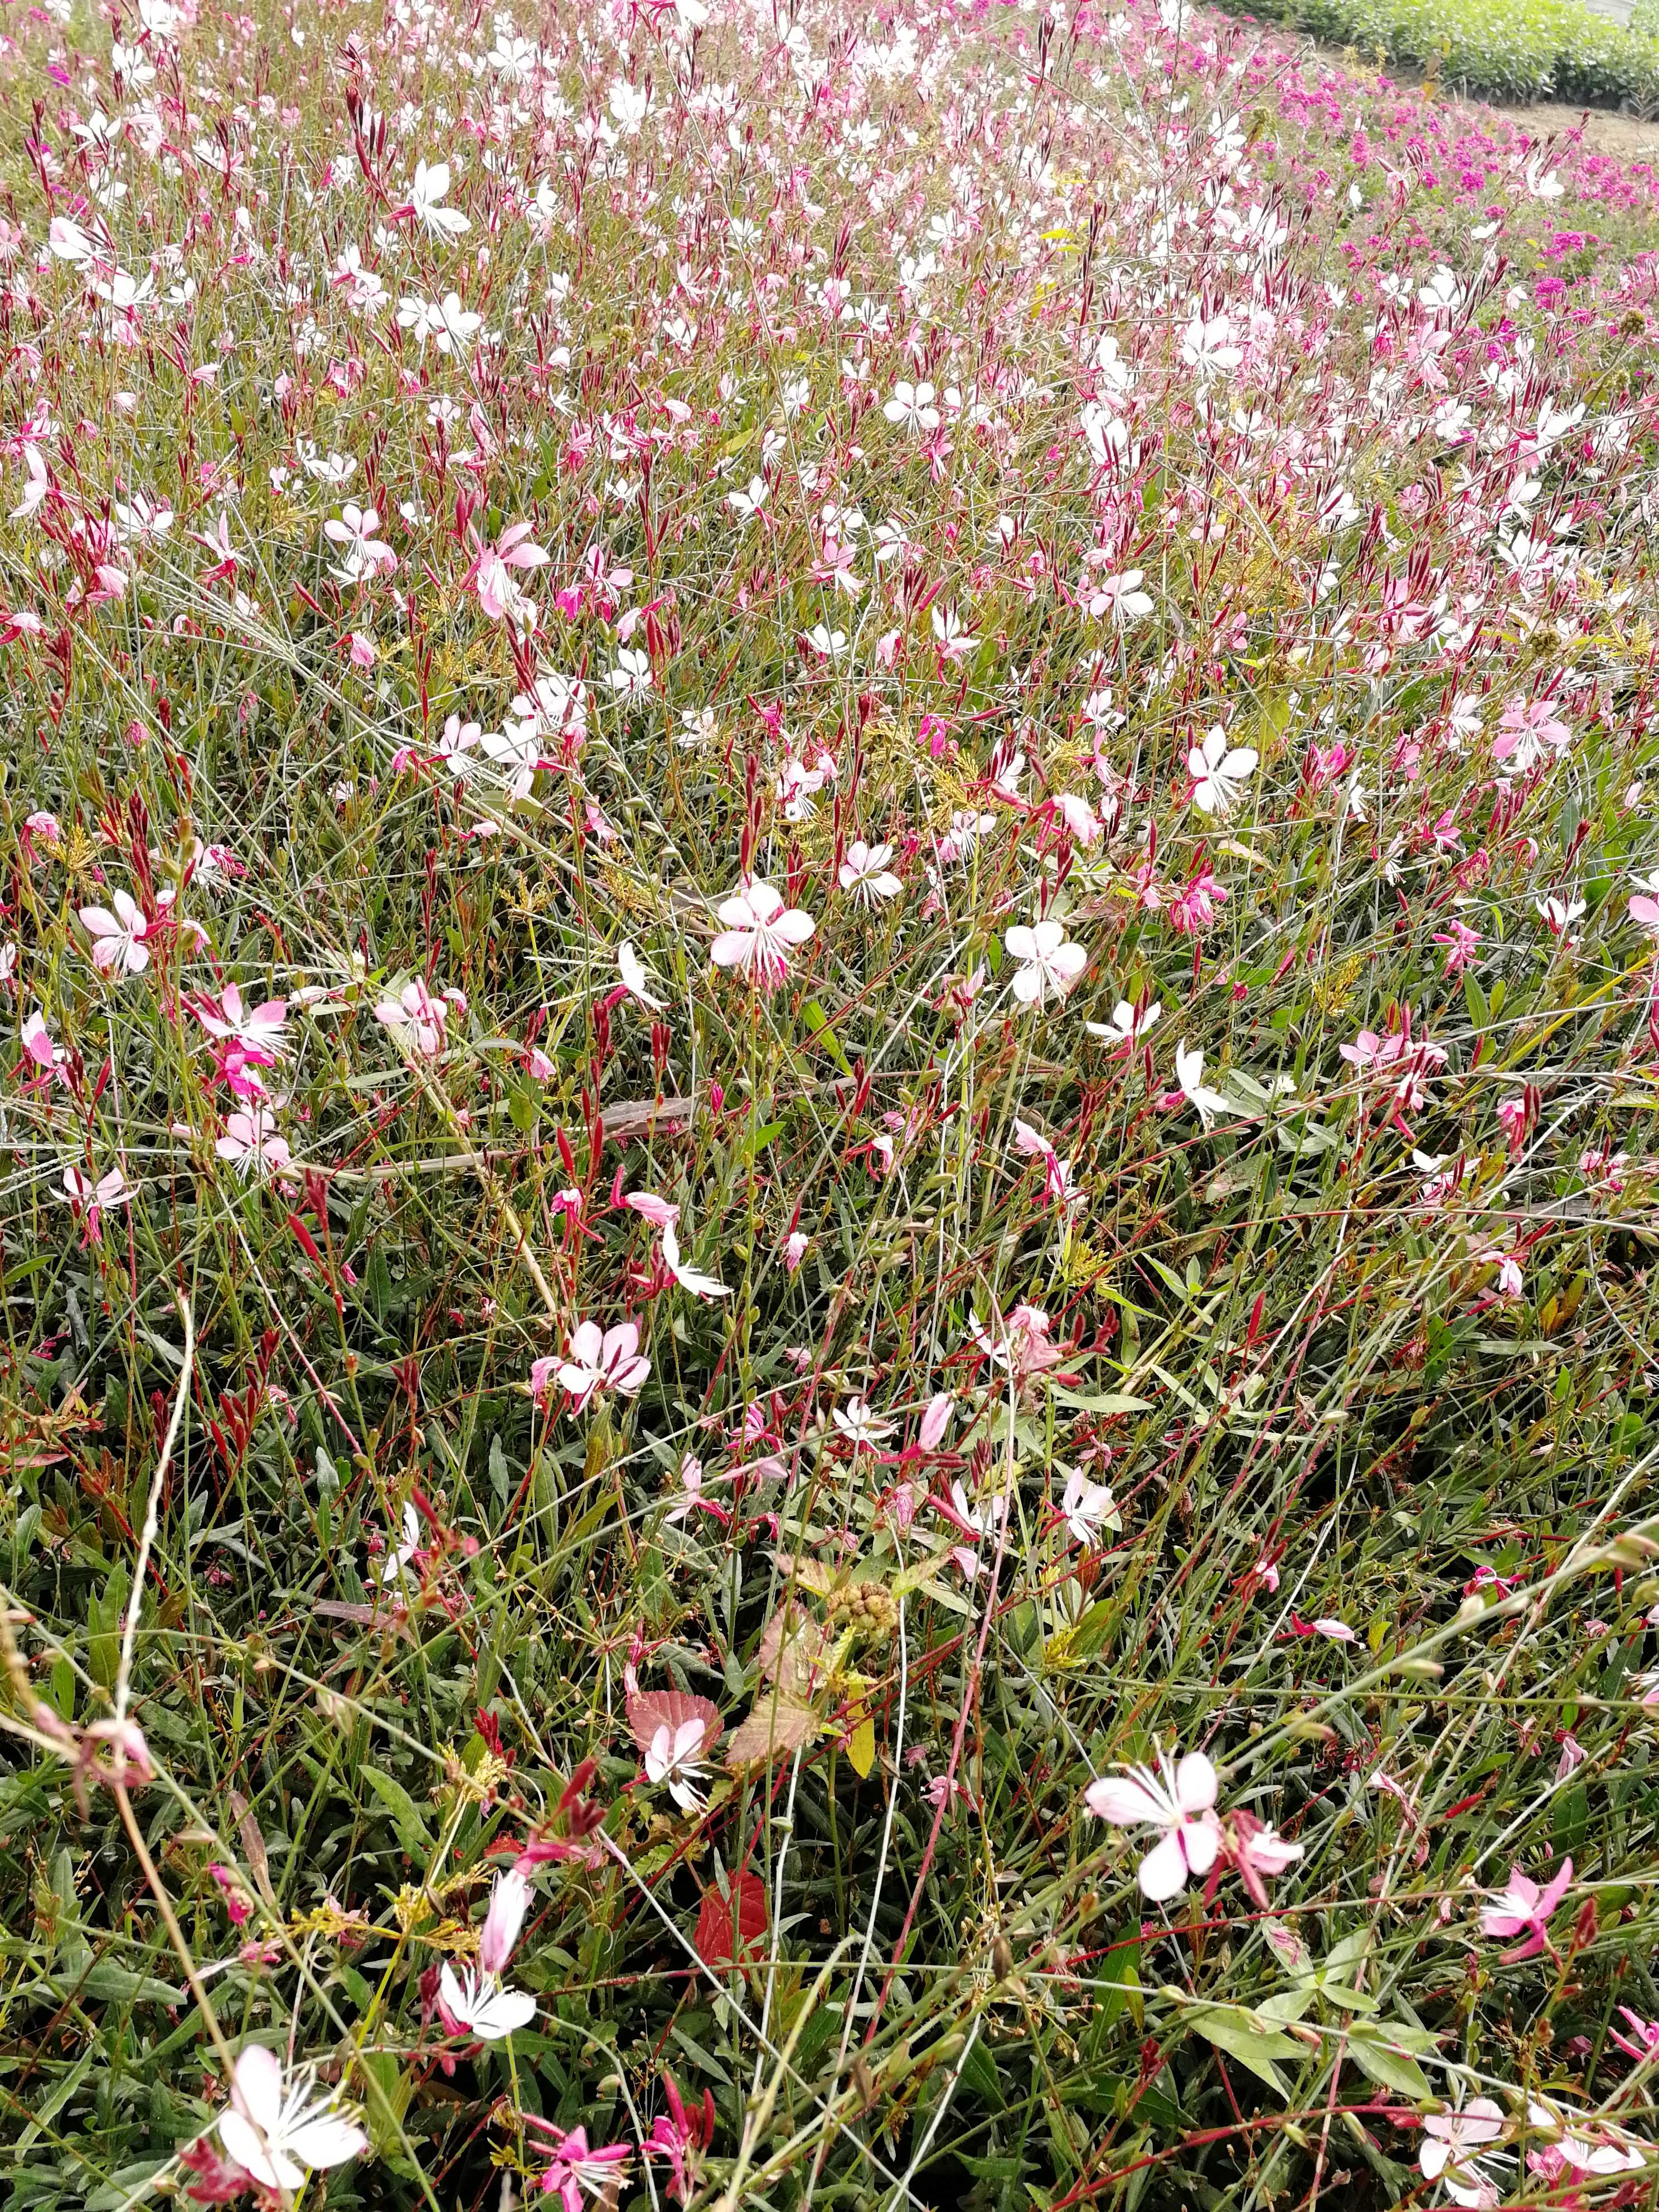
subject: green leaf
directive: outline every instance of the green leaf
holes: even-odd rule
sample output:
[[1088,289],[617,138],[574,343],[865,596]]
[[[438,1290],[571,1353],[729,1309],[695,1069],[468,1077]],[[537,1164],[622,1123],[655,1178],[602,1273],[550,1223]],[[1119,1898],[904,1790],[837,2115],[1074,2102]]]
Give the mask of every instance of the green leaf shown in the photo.
[[166,1983],[123,1966],[111,1960],[98,1960],[79,1980],[78,1990],[82,1997],[110,2003],[146,2002],[176,2006],[184,2001],[184,1992]]
[[1491,1012],[1485,995],[1473,972],[1466,969],[1462,975],[1463,994],[1471,1020],[1477,1032],[1485,1032],[1491,1025]]
[[1103,1416],[1152,1410],[1152,1402],[1127,1393],[1085,1393],[1073,1391],[1054,1385],[1052,1394],[1059,1402],[1082,1411]]
[[1370,2081],[1401,2095],[1427,2102],[1435,2094],[1426,2075],[1404,2045],[1407,2039],[1421,2047],[1432,2047],[1432,2040],[1423,2031],[1410,2029],[1395,2022],[1355,2021],[1346,2030],[1348,2054]]
[[392,1818],[401,1847],[413,1859],[424,1859],[431,1846],[424,1819],[406,1790],[392,1777],[366,1764],[361,1771]]
[[373,2153],[384,2158],[403,2148],[402,2122],[410,2100],[413,2081],[394,2052],[376,2051],[361,2053],[356,2064],[362,2079],[362,2103]]
[[853,1072],[852,1066],[820,1001],[814,997],[806,1000],[801,1009],[802,1019],[808,1031],[818,1039],[842,1072],[850,1075]]
[[1144,2006],[1139,1968],[1139,1946],[1132,1942],[1119,1941],[1109,1949],[1102,1964],[1101,1980],[1106,1986],[1099,2006],[1100,2016],[1108,2023],[1127,2009],[1139,2033],[1144,2026]]
[[1239,2006],[1216,2004],[1183,2004],[1182,2009],[1182,2023],[1239,2061],[1289,2103],[1290,2087],[1273,2062],[1278,2059],[1300,2061],[1305,2055],[1304,2045],[1256,2013]]

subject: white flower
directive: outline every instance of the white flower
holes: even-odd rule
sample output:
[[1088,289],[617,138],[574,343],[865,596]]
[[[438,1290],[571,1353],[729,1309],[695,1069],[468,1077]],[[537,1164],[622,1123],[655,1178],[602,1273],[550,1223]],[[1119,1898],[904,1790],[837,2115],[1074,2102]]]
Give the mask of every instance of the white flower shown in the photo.
[[629,136],[635,134],[645,119],[648,107],[648,95],[646,90],[618,78],[610,88],[608,101],[610,113],[623,135]]
[[459,1980],[453,1966],[446,1961],[440,1980],[440,2010],[451,2033],[468,2033],[487,2043],[504,2039],[534,2019],[537,2008],[533,1995],[501,1987],[498,1976],[468,1967]]
[[1254,748],[1228,748],[1224,730],[1217,725],[1207,732],[1201,744],[1190,749],[1187,767],[1195,783],[1194,802],[1203,812],[1225,817],[1241,797],[1243,785],[1255,770],[1259,757]]
[[1216,373],[1237,368],[1243,359],[1243,349],[1236,343],[1233,325],[1224,314],[1206,319],[1200,313],[1194,314],[1183,334],[1181,349],[1182,362],[1195,370],[1201,380]]
[[1082,945],[1066,940],[1063,925],[1050,918],[1029,925],[1016,925],[1005,933],[1005,945],[1009,954],[1023,963],[1014,975],[1012,987],[1015,997],[1024,1004],[1041,1006],[1048,997],[1063,998],[1085,967],[1088,955]]
[[428,164],[419,161],[411,187],[409,212],[438,237],[454,238],[466,232],[471,227],[465,214],[441,204],[448,194],[451,179],[448,163]]
[[672,1221],[664,1224],[661,1231],[661,1248],[665,1264],[680,1287],[696,1297],[708,1302],[731,1296],[730,1290],[717,1279],[701,1271],[682,1261],[675,1224]]
[[682,1812],[700,1810],[705,1800],[696,1785],[704,1771],[696,1759],[706,1735],[706,1722],[695,1715],[673,1729],[666,1722],[658,1727],[643,1757],[646,1778],[653,1784],[667,1783],[671,1797]]
[[419,1547],[421,1528],[419,1515],[412,1504],[405,1503],[401,1517],[401,1541],[394,1547],[390,1546],[380,1568],[379,1579],[384,1586],[398,1582],[404,1569],[409,1565]]
[[250,2045],[237,2057],[230,2106],[219,2122],[220,2138],[228,2156],[267,2190],[285,2192],[301,2189],[310,2171],[342,2165],[368,2148],[368,2134],[327,2094],[313,2100],[307,2085],[287,2081],[280,2058],[262,2045]]
[[957,611],[953,605],[942,611],[936,605],[931,610],[930,621],[934,637],[939,642],[946,659],[953,660],[963,658],[978,647],[979,637],[967,630]]
[[723,928],[711,946],[711,958],[716,967],[741,969],[764,990],[775,988],[787,974],[789,950],[806,943],[815,933],[815,921],[803,910],[787,908],[779,892],[762,878],[723,901],[717,912]]
[[1117,1826],[1151,1825],[1162,1830],[1160,1839],[1141,1862],[1138,1879],[1142,1892],[1151,1901],[1164,1902],[1180,1893],[1191,1875],[1205,1876],[1215,1862],[1219,1844],[1219,1828],[1213,1811],[1218,1783],[1214,1766],[1203,1753],[1190,1753],[1172,1771],[1167,1756],[1160,1758],[1160,1773],[1136,1765],[1120,1777],[1103,1778],[1091,1784],[1085,1794],[1088,1809]]
[[1184,1039],[1177,1048],[1176,1060],[1176,1079],[1181,1091],[1198,1113],[1204,1128],[1208,1129],[1213,1116],[1230,1112],[1230,1102],[1224,1095],[1203,1084],[1205,1056],[1201,1050],[1190,1050]]
[[1117,1043],[1132,1047],[1142,1041],[1161,1018],[1161,1002],[1152,1001],[1140,1010],[1127,1001],[1120,1000],[1115,1005],[1110,1021],[1105,1024],[1086,1022],[1084,1026],[1090,1034]]
[[836,1407],[831,1414],[834,1425],[854,1448],[874,1449],[892,1433],[892,1425],[876,1419],[866,1401],[854,1396],[844,1407]]
[[608,672],[608,682],[619,698],[625,701],[641,696],[652,687],[652,680],[648,656],[642,649],[625,647],[619,649],[617,665]]
[[651,978],[631,940],[623,940],[617,948],[617,963],[621,981],[627,993],[645,1006],[655,1012],[664,1011],[665,1002],[652,995],[646,987]]
[[901,879],[889,867],[894,849],[890,842],[871,846],[860,838],[849,844],[837,875],[841,890],[852,894],[862,903],[867,904],[895,897],[902,889]]
[[[1425,2179],[1433,2180],[1448,2174],[1448,2192],[1455,2203],[1468,2201],[1449,2185],[1474,2151],[1499,2137],[1504,2124],[1503,2111],[1493,2100],[1478,2097],[1460,2112],[1429,2114],[1424,2121],[1425,2138],[1419,2148],[1419,2164]],[[1466,2169],[1465,2187],[1479,2178],[1475,2168]]]
[[912,432],[932,431],[939,427],[940,417],[935,402],[935,387],[929,381],[915,384],[900,380],[896,385],[894,395],[884,403],[883,411],[887,420]]
[[769,495],[769,487],[762,476],[751,476],[746,489],[733,490],[726,495],[726,503],[743,522],[753,521],[761,514]]
[[1102,1526],[1115,1514],[1115,1501],[1110,1486],[1092,1482],[1079,1470],[1074,1469],[1068,1476],[1060,1510],[1073,1541],[1085,1547],[1092,1544]]

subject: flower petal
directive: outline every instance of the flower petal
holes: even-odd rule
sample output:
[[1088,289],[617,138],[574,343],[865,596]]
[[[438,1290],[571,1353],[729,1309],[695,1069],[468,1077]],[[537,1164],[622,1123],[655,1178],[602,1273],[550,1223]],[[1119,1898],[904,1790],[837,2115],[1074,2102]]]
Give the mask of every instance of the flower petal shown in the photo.
[[1140,1891],[1152,1902],[1164,1902],[1176,1896],[1185,1887],[1189,1867],[1178,1832],[1173,1831],[1166,1834],[1140,1863],[1138,1876]]

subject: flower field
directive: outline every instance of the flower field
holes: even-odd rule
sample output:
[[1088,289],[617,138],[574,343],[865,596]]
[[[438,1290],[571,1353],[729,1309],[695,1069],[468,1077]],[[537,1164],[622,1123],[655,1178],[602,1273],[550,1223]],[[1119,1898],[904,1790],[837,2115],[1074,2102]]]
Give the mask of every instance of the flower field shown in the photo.
[[1187,2208],[1651,2205],[1659,2199],[1655,1107],[1659,1106],[1659,173],[1295,58],[1255,24],[1188,10],[598,2],[515,20],[424,0],[218,12],[46,4],[0,23],[0,932],[3,1504],[0,1505],[0,2177],[8,2212],[120,2212],[159,2201],[455,2208]]

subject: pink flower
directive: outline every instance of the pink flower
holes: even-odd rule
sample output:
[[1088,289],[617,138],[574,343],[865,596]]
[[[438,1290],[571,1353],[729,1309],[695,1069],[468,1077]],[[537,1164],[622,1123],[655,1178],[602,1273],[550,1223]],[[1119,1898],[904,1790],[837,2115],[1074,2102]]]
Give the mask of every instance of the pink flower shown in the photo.
[[496,1876],[479,1940],[478,1960],[485,1973],[498,1975],[505,1969],[517,1942],[532,1892],[526,1875],[514,1868]]
[[540,2185],[542,2194],[558,2197],[564,2212],[582,2212],[584,2191],[601,2201],[613,2201],[622,2177],[620,2170],[629,2165],[632,2154],[625,2143],[590,2148],[584,2127],[579,2127],[567,2133],[550,2129],[552,2161],[543,2174]]
[[225,1133],[216,1140],[215,1151],[218,1158],[241,1169],[245,1174],[279,1174],[291,1164],[290,1151],[286,1140],[276,1133],[274,1119],[268,1109],[256,1104],[249,1110],[234,1112],[228,1116]]
[[1620,2006],[1620,2013],[1637,2040],[1633,2041],[1615,2033],[1611,2038],[1615,2045],[1640,2062],[1650,2063],[1659,2058],[1659,2022],[1647,2022],[1628,2008]]
[[517,616],[529,608],[514,578],[513,571],[537,568],[547,563],[550,556],[539,546],[528,541],[533,525],[527,521],[516,524],[503,532],[496,545],[480,549],[463,583],[475,586],[482,610],[496,621],[511,613]]
[[422,1057],[435,1058],[443,1049],[448,1008],[444,1000],[434,1000],[423,979],[418,977],[405,986],[396,999],[383,1000],[375,1007],[376,1018],[408,1042]]
[[791,1232],[785,1243],[784,1255],[786,1267],[790,1274],[797,1271],[808,1248],[809,1238],[798,1230]]
[[705,2089],[702,2104],[686,2109],[672,2076],[665,2076],[664,2086],[670,2112],[656,2116],[650,2136],[642,2146],[644,2156],[666,2159],[671,2169],[666,2191],[671,2199],[687,2203],[696,2184],[695,2156],[711,2144],[717,2115],[711,2091]]
[[103,973],[137,974],[146,969],[151,954],[145,940],[151,927],[129,892],[118,890],[113,893],[114,912],[95,906],[80,909],[80,921],[94,940],[90,952],[94,964]]
[[918,1436],[919,1447],[924,1453],[938,1450],[948,1429],[955,1402],[951,1393],[941,1392],[933,1396],[924,1413]]
[[1523,1274],[1522,1261],[1516,1254],[1492,1248],[1476,1255],[1477,1264],[1494,1266],[1498,1271],[1495,1288],[1498,1296],[1509,1298],[1519,1298],[1523,1293]]
[[90,1244],[101,1242],[101,1212],[130,1202],[135,1194],[119,1167],[111,1170],[95,1182],[76,1166],[65,1170],[60,1188],[77,1219],[83,1219],[86,1242]]
[[1446,931],[1434,934],[1432,942],[1447,949],[1444,973],[1447,977],[1456,975],[1469,965],[1481,941],[1479,933],[1454,918],[1449,921]]
[[623,1202],[627,1208],[636,1212],[659,1230],[671,1226],[678,1222],[680,1208],[652,1192],[641,1191],[627,1194]]
[[1572,1880],[1573,1861],[1568,1856],[1542,1889],[1517,1867],[1512,1869],[1507,1890],[1496,1894],[1480,1914],[1481,1931],[1488,1936],[1510,1937],[1526,1932],[1526,1941],[1502,1955],[1503,1963],[1513,1965],[1552,1947],[1547,1925]]
[[210,1865],[209,1873],[219,1887],[224,1898],[228,1913],[234,1925],[240,1927],[250,1918],[251,1906],[240,1882],[233,1871],[216,1863]]
[[623,1322],[602,1333],[597,1322],[583,1321],[570,1336],[566,1358],[556,1366],[560,1386],[570,1395],[572,1412],[584,1412],[601,1391],[615,1390],[629,1396],[636,1395],[650,1373],[650,1361],[638,1353],[639,1329],[634,1322]]
[[1160,1755],[1160,1771],[1133,1765],[1122,1776],[1103,1778],[1092,1783],[1084,1795],[1089,1810],[1117,1826],[1152,1826],[1162,1831],[1160,1839],[1141,1861],[1138,1879],[1143,1894],[1154,1902],[1168,1901],[1182,1891],[1191,1875],[1206,1875],[1214,1863],[1222,1838],[1214,1808],[1218,1785],[1215,1768],[1204,1753],[1188,1753],[1172,1770],[1168,1755]]
[[56,1042],[51,1036],[43,1012],[37,1007],[21,1025],[21,1039],[26,1056],[44,1073],[52,1075],[62,1084],[69,1081],[67,1065],[69,1057],[66,1048]]
[[1420,2171],[1429,2181],[1445,2176],[1448,2193],[1456,2203],[1477,2205],[1498,2202],[1495,2192],[1486,2197],[1484,2179],[1468,2161],[1479,2147],[1496,2141],[1503,2132],[1504,2119],[1501,2108],[1490,2098],[1477,2098],[1459,2112],[1428,2114],[1424,2122],[1425,2137],[1418,2154]]
[[766,881],[757,878],[745,890],[740,890],[721,903],[717,913],[724,928],[713,942],[710,957],[716,967],[742,969],[762,990],[771,990],[782,982],[788,971],[789,950],[804,945],[814,935],[816,922],[805,911],[786,907],[781,895]]
[[235,1042],[247,1059],[266,1066],[274,1066],[285,1045],[281,1033],[286,1020],[286,1000],[267,1000],[256,1008],[245,1009],[240,987],[232,981],[225,986],[217,1006],[205,996],[185,1000],[210,1036],[217,1041]]
[[554,1356],[545,1355],[532,1360],[530,1372],[529,1389],[533,1402],[544,1410],[550,1389],[561,1363]]

